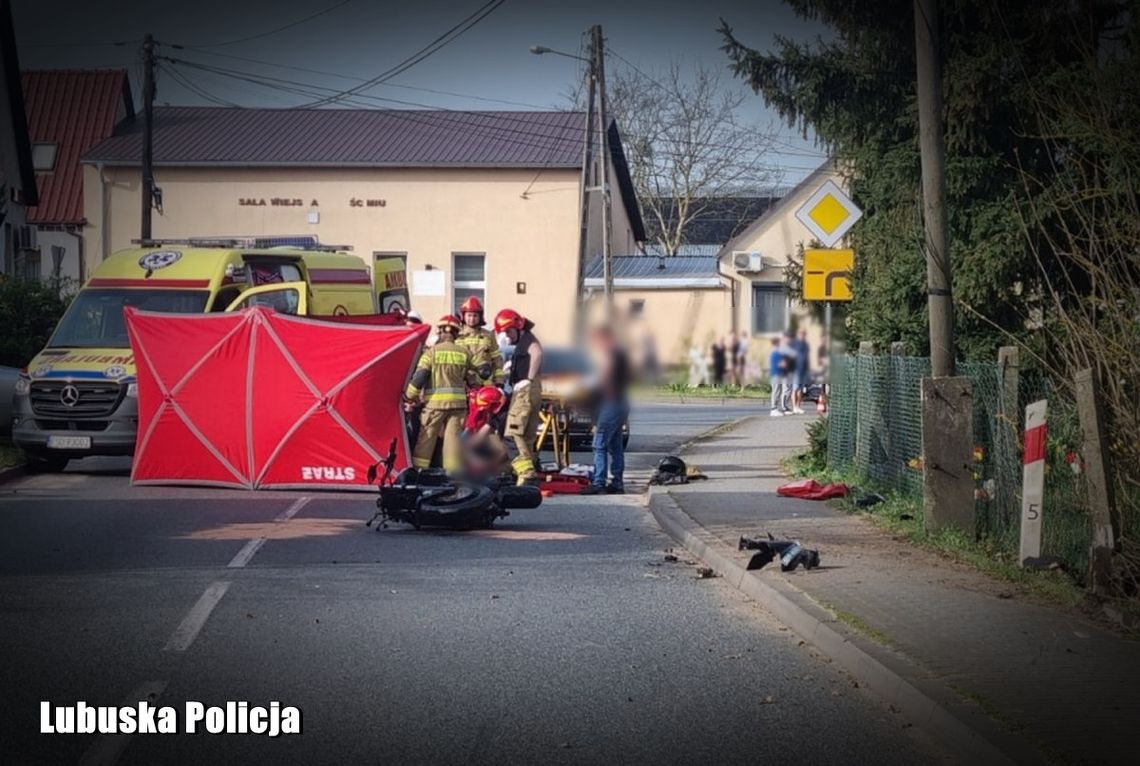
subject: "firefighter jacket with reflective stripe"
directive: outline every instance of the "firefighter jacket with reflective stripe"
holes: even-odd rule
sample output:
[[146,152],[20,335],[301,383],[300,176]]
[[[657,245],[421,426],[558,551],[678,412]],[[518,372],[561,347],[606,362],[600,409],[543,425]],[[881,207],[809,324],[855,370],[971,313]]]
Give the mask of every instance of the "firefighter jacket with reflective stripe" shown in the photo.
[[426,408],[436,410],[467,409],[467,384],[475,382],[477,375],[471,353],[454,341],[446,340],[438,343],[424,351],[405,393],[408,398],[415,398],[423,394]]
[[483,385],[503,386],[505,382],[504,362],[503,357],[493,333],[487,329],[477,327],[473,328],[465,325],[461,330],[457,343],[470,351],[476,360],[489,362],[491,370],[491,377],[478,381]]

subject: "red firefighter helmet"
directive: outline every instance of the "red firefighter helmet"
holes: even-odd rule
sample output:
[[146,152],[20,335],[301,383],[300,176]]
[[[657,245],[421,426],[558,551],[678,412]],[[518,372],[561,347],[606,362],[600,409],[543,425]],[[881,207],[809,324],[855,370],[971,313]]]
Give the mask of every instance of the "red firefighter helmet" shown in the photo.
[[514,328],[520,331],[525,327],[526,319],[521,314],[511,309],[502,309],[496,316],[494,322],[495,331],[501,333],[505,332],[508,328]]
[[460,308],[460,314],[473,313],[477,313],[481,315],[484,313],[484,308],[480,299],[476,296],[472,295],[463,302]]
[[504,405],[506,400],[503,392],[499,388],[492,386],[484,386],[476,391],[474,399],[476,407],[480,410],[498,413]]
[[442,331],[446,330],[456,334],[460,331],[461,323],[459,319],[453,315],[449,314],[441,317],[437,323],[437,328]]

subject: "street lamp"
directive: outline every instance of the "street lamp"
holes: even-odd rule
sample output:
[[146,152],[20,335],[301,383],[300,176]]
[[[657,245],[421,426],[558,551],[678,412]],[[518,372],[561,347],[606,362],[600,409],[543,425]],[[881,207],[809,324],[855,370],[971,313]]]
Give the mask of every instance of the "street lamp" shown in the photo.
[[549,47],[540,45],[531,45],[529,51],[535,55],[541,55],[549,53],[590,63],[590,59],[577,55],[553,49]]
[[[588,94],[586,116],[584,127],[581,187],[581,203],[579,247],[577,277],[578,315],[577,320],[579,337],[583,333],[585,324],[585,307],[586,293],[584,287],[587,254],[591,191],[600,191],[602,195],[602,255],[607,317],[612,321],[614,314],[611,262],[612,258],[610,230],[610,201],[608,185],[608,125],[605,100],[603,39],[600,25],[590,27],[590,58],[534,44],[529,49],[533,55],[553,54],[586,63],[585,83]],[[599,102],[599,122],[597,133],[601,143],[600,162],[600,180],[596,190],[588,185],[594,162],[593,158],[595,103],[595,92]]]

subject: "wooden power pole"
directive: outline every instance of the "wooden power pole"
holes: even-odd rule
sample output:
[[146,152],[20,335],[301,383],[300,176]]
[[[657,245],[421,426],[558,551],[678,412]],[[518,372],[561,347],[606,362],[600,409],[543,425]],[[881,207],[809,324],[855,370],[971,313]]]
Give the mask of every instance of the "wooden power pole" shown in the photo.
[[595,74],[598,89],[599,115],[599,130],[601,154],[600,161],[600,185],[602,204],[602,237],[603,259],[604,295],[606,305],[606,316],[608,320],[614,320],[614,306],[612,264],[612,233],[609,180],[610,148],[608,138],[608,119],[604,67],[604,43],[601,25],[594,25],[591,30],[593,42],[592,49]]
[[937,377],[953,376],[955,371],[952,284],[945,198],[945,151],[942,121],[942,101],[937,0],[914,0],[918,104],[928,292],[928,306],[932,376]]
[[589,187],[593,162],[595,103],[595,78],[593,46],[593,38],[591,34],[591,50],[584,83],[587,95],[587,110],[584,129],[581,183],[580,235],[577,270],[576,313],[576,331],[579,342],[584,339],[586,323],[585,281],[588,253],[589,218],[591,197]]
[[140,239],[145,243],[152,239],[152,214],[154,198],[153,149],[153,112],[155,91],[154,70],[154,40],[152,34],[148,33],[144,36],[143,49],[143,82],[142,89],[143,111],[143,136],[140,191],[141,195],[141,212]]

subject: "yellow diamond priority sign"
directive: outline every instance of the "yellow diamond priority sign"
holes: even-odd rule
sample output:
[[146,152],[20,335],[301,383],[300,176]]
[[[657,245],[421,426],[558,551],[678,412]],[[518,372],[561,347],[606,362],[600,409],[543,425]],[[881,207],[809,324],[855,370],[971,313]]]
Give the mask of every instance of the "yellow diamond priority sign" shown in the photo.
[[854,265],[854,250],[838,250],[813,249],[804,251],[803,272],[803,301],[831,301],[842,302],[852,300],[850,280]]
[[824,246],[830,248],[838,242],[862,216],[862,212],[832,180],[822,184],[797,211],[795,215]]

